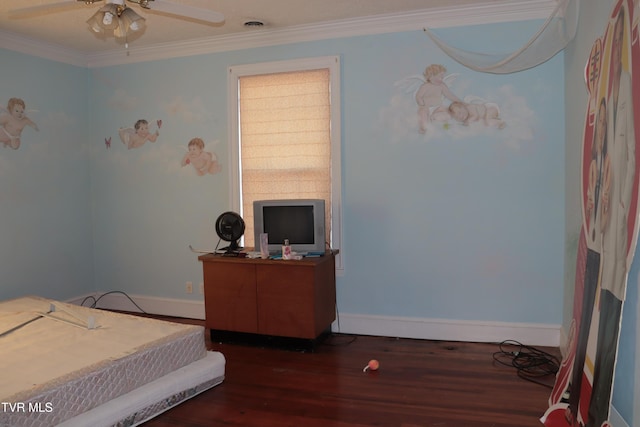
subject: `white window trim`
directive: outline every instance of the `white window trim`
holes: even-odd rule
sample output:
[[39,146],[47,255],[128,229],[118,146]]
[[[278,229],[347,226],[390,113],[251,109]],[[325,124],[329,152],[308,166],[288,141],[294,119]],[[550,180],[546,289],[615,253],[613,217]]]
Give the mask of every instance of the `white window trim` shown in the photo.
[[228,70],[228,91],[227,98],[229,117],[228,124],[229,146],[230,202],[231,209],[240,213],[240,205],[239,134],[239,122],[238,81],[240,77],[252,75],[321,69],[329,69],[330,77],[331,127],[330,131],[331,143],[331,187],[332,249],[337,249],[341,251],[336,258],[336,271],[342,273],[344,268],[342,249],[342,200],[341,153],[341,131],[340,60],[339,56],[319,57],[231,66]]

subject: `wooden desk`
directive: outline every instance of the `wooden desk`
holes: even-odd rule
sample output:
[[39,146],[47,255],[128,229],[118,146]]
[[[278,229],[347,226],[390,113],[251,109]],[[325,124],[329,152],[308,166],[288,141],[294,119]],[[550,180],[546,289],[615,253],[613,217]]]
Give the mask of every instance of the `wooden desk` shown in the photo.
[[330,327],[335,318],[336,293],[335,282],[335,252],[327,252],[325,256],[298,260],[271,260],[240,258],[209,254],[199,256],[198,259],[203,262],[205,310],[205,326],[212,330],[230,331],[273,336],[309,339],[314,340]]

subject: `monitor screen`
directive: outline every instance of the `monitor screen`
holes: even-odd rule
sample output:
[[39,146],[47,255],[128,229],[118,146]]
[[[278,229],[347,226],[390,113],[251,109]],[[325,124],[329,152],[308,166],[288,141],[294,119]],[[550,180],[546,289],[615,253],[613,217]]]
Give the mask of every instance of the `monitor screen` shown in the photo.
[[313,206],[307,205],[305,206],[265,206],[263,209],[263,226],[264,232],[268,233],[268,238],[269,244],[282,244],[286,238],[292,245],[299,244],[314,244],[314,210]]
[[285,200],[264,200],[254,201],[253,205],[255,242],[259,245],[261,234],[266,233],[268,237],[268,250],[272,253],[280,252],[283,244],[288,239],[293,251],[300,253],[309,252],[324,252],[326,248],[325,203],[323,199],[287,199]]

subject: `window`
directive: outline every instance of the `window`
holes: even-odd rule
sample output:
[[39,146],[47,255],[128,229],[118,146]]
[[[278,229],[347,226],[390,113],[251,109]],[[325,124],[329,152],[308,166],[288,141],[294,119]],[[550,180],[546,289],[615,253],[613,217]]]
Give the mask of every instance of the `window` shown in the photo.
[[[341,199],[339,57],[318,58],[237,66],[229,68],[229,96],[232,187],[231,206],[244,217],[246,225],[244,240],[245,246],[254,246],[252,205],[254,200],[269,199],[320,198],[325,200],[326,210],[327,240],[333,249],[339,249],[341,245]],[[337,256],[337,267],[342,268],[341,256]]]

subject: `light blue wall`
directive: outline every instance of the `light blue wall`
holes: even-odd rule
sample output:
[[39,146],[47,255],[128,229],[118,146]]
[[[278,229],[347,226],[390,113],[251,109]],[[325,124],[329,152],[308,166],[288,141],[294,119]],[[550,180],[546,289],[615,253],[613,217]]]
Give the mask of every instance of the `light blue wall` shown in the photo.
[[[564,131],[562,116],[563,100],[556,96],[563,70],[562,61],[555,59],[533,71],[500,76],[472,72],[443,55],[422,33],[356,40],[345,55],[344,90],[346,165],[345,243],[346,274],[338,287],[342,312],[434,318],[551,323],[559,322],[558,282],[561,278],[562,219],[563,177],[562,135]],[[428,130],[426,137],[415,132],[413,98],[398,93],[391,84],[411,74],[418,74],[430,63],[443,63],[450,73],[459,74],[451,87],[461,96],[471,94],[499,102],[507,128],[470,135],[462,128]],[[442,37],[464,48],[486,50],[487,46],[495,46],[496,36],[505,26],[441,30]],[[454,37],[462,33],[477,44],[466,46]],[[528,33],[521,23],[521,33]]]
[[[581,2],[579,27],[575,39],[565,51],[565,63],[566,71],[565,94],[567,100],[566,117],[566,219],[566,237],[567,245],[565,255],[565,290],[563,323],[566,331],[572,316],[578,237],[581,225],[580,190],[580,164],[582,152],[582,141],[586,107],[588,102],[586,86],[583,78],[585,65],[589,57],[591,48],[595,40],[603,35],[607,25],[607,20],[616,1],[585,0]],[[613,395],[613,405],[628,425],[637,427],[640,417],[637,413],[634,424],[634,409],[640,411],[638,403],[640,398],[634,390],[639,390],[640,376],[638,369],[636,350],[638,337],[638,289],[640,262],[637,250],[629,275],[626,301],[624,307]],[[636,69],[633,74],[638,75]]]
[[[210,248],[217,244],[212,225],[219,214],[230,208],[229,196],[226,76],[229,65],[339,54],[342,62],[343,253],[346,271],[338,280],[338,306],[340,313],[555,324],[561,323],[564,176],[563,139],[563,63],[560,56],[533,70],[503,77],[472,72],[444,56],[421,31],[254,49],[90,70],[92,172],[97,289],[185,299],[184,282],[202,280],[201,267],[187,245]],[[503,130],[485,128],[470,136],[466,127],[441,128],[426,136],[418,134],[414,94],[404,92],[394,85],[423,71],[430,63],[441,63],[458,76],[452,86],[461,96],[472,94],[500,103],[508,126]],[[190,138],[202,136],[223,163],[223,173],[201,177],[178,165]],[[129,151],[118,140],[117,127],[131,126],[137,118],[164,119],[159,140]],[[473,28],[475,40],[491,39],[499,28]],[[113,138],[111,150],[104,147],[104,137]],[[114,109],[116,100],[131,107]]]
[[[339,54],[342,62],[344,274],[338,279],[338,303],[341,313],[559,324],[561,308],[563,209],[563,159],[560,150],[563,135],[562,64],[561,56],[533,70],[502,77],[472,72],[444,56],[421,31],[263,48],[87,70],[2,50],[5,100],[19,87],[18,94],[40,111],[33,116],[41,125],[41,132],[25,130],[23,148],[2,151],[3,217],[2,298],[31,292],[61,298],[98,290],[122,290],[129,293],[171,298],[200,299],[199,294],[185,295],[183,283],[202,281],[201,266],[187,245],[209,248],[217,244],[212,225],[218,214],[229,208],[226,67],[237,64]],[[509,125],[502,131],[486,129],[471,136],[464,128],[440,129],[426,136],[418,134],[414,97],[395,86],[409,76],[418,75],[431,63],[441,63],[458,76],[451,86],[460,96],[473,94],[498,102]],[[223,164],[222,174],[199,177],[179,164],[190,137],[201,136]],[[118,139],[117,128],[131,126],[139,118],[164,120],[159,141],[128,151]],[[492,46],[497,35],[512,25],[470,28],[470,39]],[[37,146],[43,151],[41,159],[27,154]],[[55,126],[46,124],[45,117],[50,115]],[[105,138],[111,138],[111,149],[105,146]]]
[[19,97],[25,101],[28,114],[39,127],[39,132],[29,127],[23,129],[21,147],[15,151],[0,144],[0,297],[4,299],[30,294],[63,299],[83,294],[94,287],[90,193],[90,158],[86,142],[87,128],[87,70],[0,49],[2,76],[0,80],[0,105],[5,108],[10,97]]
[[[184,291],[185,282],[199,283],[202,279],[201,265],[194,254],[188,249],[189,245],[212,248],[215,243],[213,226],[217,215],[228,208],[229,190],[225,114],[225,85],[214,81],[227,76],[224,67],[201,58],[182,59],[94,70],[90,71],[90,95],[93,115],[89,139],[92,153],[93,197],[94,249],[96,256],[95,288],[99,290],[123,290],[127,293],[188,299]],[[203,138],[222,161],[224,174],[197,177],[191,167],[181,168],[180,164],[189,140],[197,136]],[[140,148],[128,150],[118,137],[118,128],[133,126],[137,119],[147,119],[155,130],[155,120],[163,120],[158,140]],[[112,146],[107,150],[104,139],[111,138]],[[196,292],[190,297],[197,299],[203,298]]]

